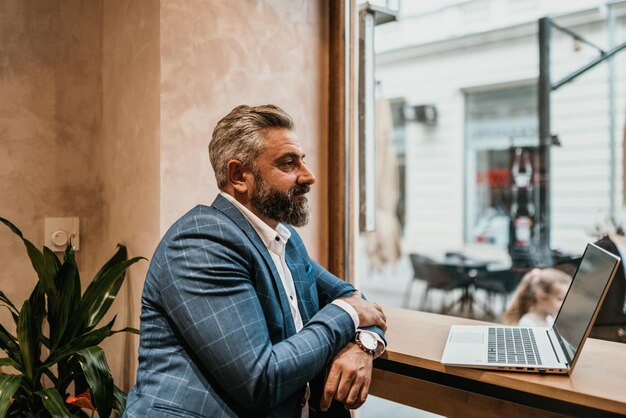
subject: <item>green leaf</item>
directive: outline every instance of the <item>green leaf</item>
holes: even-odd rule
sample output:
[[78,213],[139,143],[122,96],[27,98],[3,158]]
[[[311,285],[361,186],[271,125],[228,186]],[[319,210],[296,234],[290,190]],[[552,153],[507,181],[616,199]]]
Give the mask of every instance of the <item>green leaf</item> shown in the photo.
[[10,402],[13,396],[19,387],[21,383],[21,376],[17,375],[12,375],[8,374],[0,373],[0,418],[4,418],[10,405]]
[[116,252],[101,268],[96,274],[91,282],[99,282],[104,274],[109,270],[115,265],[123,261],[127,260],[128,256],[127,255],[127,248],[123,245],[119,244]]
[[17,338],[20,348],[24,375],[26,379],[31,385],[39,382],[34,382],[35,369],[36,369],[40,354],[39,338],[41,333],[41,328],[37,327],[36,319],[32,314],[30,302],[26,300],[23,305],[19,315],[19,320],[17,326]]
[[81,285],[80,276],[77,265],[75,259],[75,254],[74,250],[72,246],[68,244],[64,257],[64,262],[71,258],[72,262],[75,267],[75,279],[72,284],[74,287],[72,291],[75,296],[73,300],[71,301],[72,305],[72,311],[74,312],[77,310],[80,303],[81,293]]
[[4,292],[0,291],[0,302],[4,303],[5,304],[1,306],[5,306],[10,312],[13,318],[15,324],[17,324],[18,320],[19,312],[18,310],[8,297],[6,295]]
[[59,387],[60,382],[55,374],[54,375],[50,368],[45,368],[43,369],[42,370],[42,374],[49,378],[53,385],[58,389]]
[[7,307],[13,314],[17,315],[19,312],[15,306],[5,294],[4,292],[0,291],[0,302],[3,302]]
[[43,248],[44,262],[44,271],[50,280],[54,280],[57,274],[61,267],[61,262],[55,253],[50,250],[49,248],[44,246]]
[[16,338],[10,333],[0,323],[0,349],[6,352],[8,356],[19,361],[21,360],[20,349]]
[[57,290],[54,296],[48,296],[48,321],[50,325],[50,339],[51,349],[54,350],[64,339],[68,320],[76,311],[80,298],[80,294],[75,292],[80,292],[80,285],[76,285],[79,278],[73,250],[70,246],[66,253],[65,259],[55,278],[55,287]]
[[71,382],[74,386],[75,393],[83,393],[89,386],[85,378],[77,356],[73,355],[68,358],[68,359],[58,363],[59,369],[59,376],[63,376],[64,380],[59,383],[58,390],[66,391]]
[[45,407],[48,412],[50,412],[51,416],[57,418],[74,418],[74,416],[70,413],[66,407],[63,399],[59,393],[56,388],[48,388],[37,391],[36,394],[40,396]]
[[109,417],[113,406],[114,394],[114,388],[112,376],[105,357],[104,351],[98,347],[90,347],[78,352],[79,361],[91,390],[94,403],[100,417],[104,418]]
[[30,295],[29,300],[31,307],[32,314],[35,319],[34,321],[38,324],[39,330],[42,327],[43,321],[46,316],[45,294],[42,288],[41,282],[38,282]]
[[114,395],[113,409],[121,416],[122,416],[126,406],[127,394],[122,390],[116,386],[114,386],[114,391],[113,395]]
[[123,282],[127,268],[145,257],[136,257],[130,260],[125,260],[126,256],[126,247],[120,246],[116,254],[105,265],[98,273],[81,298],[80,305],[75,320],[80,322],[72,322],[71,326],[75,335],[91,328],[95,327],[107,312],[115,298]]
[[116,318],[115,316],[108,324],[100,328],[88,332],[80,336],[74,338],[67,344],[50,353],[48,359],[44,362],[43,367],[49,367],[71,355],[76,353],[81,350],[91,347],[96,346],[111,334],[111,329]]
[[118,333],[125,332],[131,333],[139,336],[140,332],[138,329],[131,327],[126,327],[124,328],[119,330],[111,331],[111,335]]
[[50,348],[49,339],[42,335],[41,337],[41,341],[44,346],[49,349]]
[[19,371],[21,371],[21,366],[14,359],[7,357],[3,357],[5,358],[0,358],[0,367],[5,367],[7,366],[12,367]]
[[5,224],[7,226],[17,235],[21,238],[27,250],[28,255],[33,266],[38,275],[39,279],[42,283],[46,293],[54,291],[53,277],[46,273],[47,269],[46,263],[44,260],[44,255],[28,240],[24,238],[22,232],[17,227],[7,220],[0,217],[0,222]]

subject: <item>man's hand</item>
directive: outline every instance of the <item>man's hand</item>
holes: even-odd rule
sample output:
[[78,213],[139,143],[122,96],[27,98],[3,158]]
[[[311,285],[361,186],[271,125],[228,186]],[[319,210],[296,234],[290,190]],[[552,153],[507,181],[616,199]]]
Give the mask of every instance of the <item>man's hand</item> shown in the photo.
[[371,381],[373,359],[372,355],[365,352],[356,343],[348,343],[335,357],[331,362],[330,369],[326,381],[321,401],[320,407],[324,412],[328,409],[333,399],[345,404],[346,408],[353,409],[359,408],[365,401],[367,397]]
[[339,299],[351,304],[350,305],[354,308],[358,315],[359,319],[359,327],[377,326],[385,332],[387,328],[386,323],[386,317],[380,305],[366,300],[361,297],[361,292],[357,290],[353,294],[352,296]]

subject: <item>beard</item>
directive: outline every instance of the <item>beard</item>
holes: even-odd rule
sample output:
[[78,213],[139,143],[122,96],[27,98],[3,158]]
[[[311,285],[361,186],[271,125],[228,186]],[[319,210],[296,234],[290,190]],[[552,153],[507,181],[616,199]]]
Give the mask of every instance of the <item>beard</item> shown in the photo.
[[298,200],[293,196],[307,193],[310,189],[310,185],[296,185],[291,187],[286,193],[278,190],[273,189],[264,181],[260,175],[254,172],[254,177],[256,185],[255,189],[251,198],[251,203],[254,208],[263,215],[278,222],[296,227],[307,225],[310,215],[307,198],[303,197]]

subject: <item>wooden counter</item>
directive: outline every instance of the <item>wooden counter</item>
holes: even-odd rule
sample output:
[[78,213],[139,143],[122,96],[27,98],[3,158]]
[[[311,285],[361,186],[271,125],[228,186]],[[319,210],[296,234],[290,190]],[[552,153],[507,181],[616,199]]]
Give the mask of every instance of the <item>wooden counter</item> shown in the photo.
[[491,417],[570,416],[593,417],[626,416],[626,345],[602,340],[588,339],[573,373],[569,376],[506,372],[498,372],[441,365],[440,361],[451,324],[485,324],[479,321],[395,308],[385,308],[388,326],[387,337],[388,345],[386,353],[374,362],[374,376],[369,394],[450,417]]

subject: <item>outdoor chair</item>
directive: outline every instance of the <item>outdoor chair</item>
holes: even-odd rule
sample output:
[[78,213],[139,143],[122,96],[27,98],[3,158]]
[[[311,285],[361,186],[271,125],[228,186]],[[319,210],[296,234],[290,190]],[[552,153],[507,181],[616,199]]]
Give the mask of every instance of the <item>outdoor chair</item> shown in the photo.
[[479,273],[475,279],[474,283],[475,289],[480,289],[485,291],[487,296],[486,311],[489,316],[494,317],[502,313],[500,312],[496,313],[493,309],[495,305],[495,298],[500,297],[502,310],[504,310],[508,302],[508,298],[517,287],[521,281],[522,278],[530,269],[505,269],[503,270],[486,270]]
[[[426,285],[422,299],[419,306],[420,310],[433,310],[426,304],[429,300],[430,294],[433,289],[444,291],[446,294],[453,290],[462,289],[466,293],[468,290],[468,286],[472,283],[472,279],[467,276],[464,272],[456,267],[436,262],[428,257],[416,254],[409,254],[414,273],[413,278],[409,283],[405,293],[403,305],[406,309],[409,306],[413,285],[416,280],[424,281]],[[454,305],[446,305],[446,298],[444,294],[439,311],[441,313],[447,313]]]

